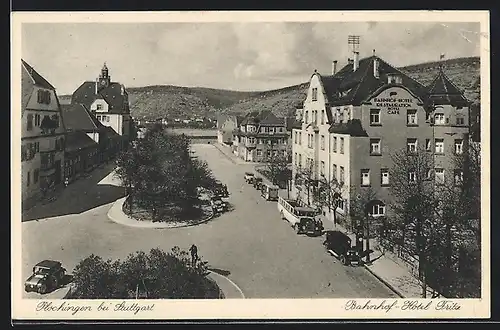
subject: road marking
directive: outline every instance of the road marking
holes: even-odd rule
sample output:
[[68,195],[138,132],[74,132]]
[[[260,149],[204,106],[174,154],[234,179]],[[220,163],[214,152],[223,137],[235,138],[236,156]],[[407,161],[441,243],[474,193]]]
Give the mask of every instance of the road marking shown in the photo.
[[[235,284],[232,280],[227,277],[215,272],[211,271],[208,271],[213,275],[215,275],[224,278],[226,280],[238,290],[242,298],[245,299],[245,296],[242,291],[239,287],[239,286]],[[230,297],[229,299],[231,299]]]

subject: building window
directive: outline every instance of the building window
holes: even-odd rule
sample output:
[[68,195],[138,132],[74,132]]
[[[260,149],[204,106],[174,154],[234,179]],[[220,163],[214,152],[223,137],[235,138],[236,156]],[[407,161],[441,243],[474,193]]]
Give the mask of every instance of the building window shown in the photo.
[[267,156],[267,157],[271,157],[272,153],[271,155],[271,150],[267,150],[267,154],[266,152]]
[[344,121],[344,113],[342,110],[339,114],[339,123],[343,123]]
[[456,139],[455,142],[455,154],[457,154],[458,155],[463,153],[463,140],[461,139]]
[[337,137],[333,137],[332,150],[335,154],[337,151]]
[[369,169],[362,169],[361,172],[361,185],[364,186],[369,186],[370,184],[370,173]]
[[434,116],[434,123],[437,125],[444,125],[445,123],[445,117],[443,113],[436,113]]
[[338,165],[334,164],[332,166],[332,178],[336,180],[337,180],[337,166]]
[[463,181],[463,171],[459,169],[455,170],[454,171],[454,183],[457,187],[458,186],[462,185]]
[[297,144],[298,138],[298,132],[294,132],[294,144]]
[[465,125],[465,121],[463,117],[456,117],[456,125],[461,126]]
[[384,186],[388,186],[389,184],[389,170],[387,169],[381,169],[381,185]]
[[325,172],[325,162],[323,161],[321,161],[320,166],[320,175],[323,176],[324,176]]
[[28,170],[27,175],[27,186],[31,185],[30,184],[30,173]]
[[378,204],[373,205],[372,210],[372,211],[371,215],[376,217],[379,216],[384,216],[385,214],[385,205],[380,203]]
[[410,126],[414,126],[418,124],[417,121],[417,111],[413,109],[409,109],[411,110],[407,110],[407,125]]
[[381,140],[379,139],[370,139],[370,155],[380,155],[381,153]]
[[43,104],[50,104],[51,98],[50,92],[48,91],[42,90],[38,90],[37,95],[37,99],[38,103]]
[[103,106],[102,108],[102,104],[97,104],[96,107],[97,110],[102,110]]
[[27,130],[30,131],[33,129],[33,116],[32,114],[28,114],[27,117]]
[[304,121],[307,125],[308,122],[308,111],[306,110],[305,112]]
[[410,171],[409,174],[409,182],[412,183],[416,182],[417,180],[417,176],[415,171]]
[[432,178],[432,169],[428,168],[427,167],[425,171],[426,175],[426,176],[424,180],[431,180]]
[[435,153],[439,154],[443,154],[444,152],[444,139],[436,139],[435,142]]
[[294,154],[294,163],[296,167],[298,164],[298,159],[296,151]]
[[312,101],[317,101],[317,88],[312,88]]
[[344,154],[344,139],[342,136],[340,139],[340,154]]
[[432,148],[431,139],[426,139],[425,141],[426,151],[432,151]]
[[41,120],[41,116],[39,114],[35,114],[35,126],[39,127],[40,125]]
[[300,154],[298,154],[298,166],[301,167],[302,165],[302,155]]
[[323,135],[321,135],[320,146],[321,150],[325,150],[325,136]]
[[340,174],[339,181],[342,185],[345,181],[344,181],[345,179],[345,171],[343,166],[340,166]]
[[325,110],[321,110],[321,124],[324,124],[325,122]]
[[417,151],[417,139],[415,138],[409,138],[411,139],[407,139],[407,152],[410,153],[416,153]]
[[444,169],[440,168],[436,168],[438,169],[435,169],[435,180],[437,184],[444,184]]
[[39,169],[35,169],[34,172],[33,177],[33,181],[35,184],[38,183],[39,177]]
[[100,121],[101,121],[101,116],[97,116],[97,120]]
[[302,138],[302,134],[303,133],[299,132],[299,145],[303,144],[301,142]]
[[344,210],[344,200],[340,198],[339,198],[337,202],[337,209]]
[[370,125],[375,125],[373,126],[380,125],[381,125],[380,116],[380,110],[375,109],[371,109],[370,112]]
[[256,151],[257,156],[262,156],[262,150],[258,149]]

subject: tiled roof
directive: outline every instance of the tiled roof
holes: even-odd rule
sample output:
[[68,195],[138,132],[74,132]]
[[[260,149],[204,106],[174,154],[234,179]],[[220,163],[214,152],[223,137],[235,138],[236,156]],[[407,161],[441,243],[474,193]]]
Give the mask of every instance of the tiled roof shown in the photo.
[[427,94],[428,102],[435,105],[444,105],[442,104],[457,106],[464,106],[469,103],[460,90],[445,74],[440,67],[439,73],[430,85],[429,85]]
[[83,104],[61,104],[61,112],[65,126],[68,131],[75,131],[79,130],[84,131],[95,131],[101,129],[103,126],[90,112]]
[[[376,56],[372,56],[360,60],[358,69],[353,72],[353,64],[349,64],[345,66],[337,73],[333,76],[320,76],[321,81],[330,105],[359,105],[369,98],[377,89],[386,84],[388,74],[398,74],[402,79],[402,84],[417,96],[423,100],[426,95],[426,88],[422,85],[391,65]],[[373,75],[374,61],[375,57],[378,61],[379,65],[379,79]]]
[[109,86],[98,90],[97,95],[95,92],[96,82],[86,81],[73,93],[71,103],[77,103],[84,104],[88,109],[97,98],[103,98],[109,106],[108,112],[118,114],[129,113],[128,95],[125,89],[123,88],[124,92],[122,96],[122,85],[119,83],[111,82]]
[[271,112],[269,112],[259,123],[259,125],[265,126],[269,126],[284,125],[286,124],[285,119],[285,118],[276,116]]
[[260,111],[253,111],[247,114],[244,118],[241,123],[243,125],[250,124],[254,124],[254,125],[258,124],[263,120],[270,114],[272,114],[273,113],[269,110],[264,110]]
[[297,128],[301,127],[301,122],[295,119],[297,118],[294,117],[286,117],[286,129],[287,131],[291,131],[293,128]]
[[36,85],[40,87],[48,89],[55,90],[55,87],[54,87],[44,78],[31,66],[23,60],[21,58],[22,65],[26,70],[33,80],[35,84]]
[[97,143],[84,132],[82,131],[71,131],[66,134],[66,140],[65,149],[68,151],[76,151],[85,148],[95,146],[93,147],[98,147],[98,143]]

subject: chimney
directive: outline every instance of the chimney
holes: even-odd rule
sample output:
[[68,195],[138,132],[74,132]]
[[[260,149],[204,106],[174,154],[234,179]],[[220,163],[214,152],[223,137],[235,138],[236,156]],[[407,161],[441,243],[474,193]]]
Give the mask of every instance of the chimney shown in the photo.
[[332,63],[332,75],[335,75],[337,70],[337,62],[339,61],[335,60]]
[[354,58],[353,67],[353,71],[356,71],[359,67],[359,52],[355,51],[357,52],[354,52]]
[[373,51],[373,74],[375,78],[379,79],[380,75],[379,70],[379,62],[377,56],[376,58],[375,48]]

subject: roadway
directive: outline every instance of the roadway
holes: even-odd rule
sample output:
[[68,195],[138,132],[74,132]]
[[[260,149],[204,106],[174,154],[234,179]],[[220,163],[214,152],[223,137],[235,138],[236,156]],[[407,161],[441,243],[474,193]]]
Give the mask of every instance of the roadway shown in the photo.
[[[69,186],[55,203],[38,212],[34,210],[28,221],[22,222],[22,248],[23,280],[28,277],[33,265],[43,259],[60,260],[70,272],[81,259],[93,254],[106,258],[124,258],[130,253],[140,250],[146,251],[158,247],[168,251],[175,245],[187,250],[192,243],[198,246],[200,256],[209,263],[210,267],[226,275],[239,286],[247,298],[377,298],[396,297],[394,293],[381,283],[362,267],[345,267],[327,253],[322,245],[323,237],[297,236],[288,223],[280,219],[275,202],[266,202],[252,186],[245,183],[243,177],[245,171],[252,169],[252,165],[237,165],[212,146],[208,144],[193,144],[192,149],[200,159],[206,160],[216,177],[228,186],[233,210],[199,226],[173,229],[148,229],[125,227],[107,219],[107,212],[112,205],[110,201],[123,196],[123,191],[118,188],[119,182],[109,174],[110,168],[98,170],[92,177],[80,180]],[[41,297],[36,294],[23,293],[25,297]],[[65,211],[57,212],[58,207]]]

